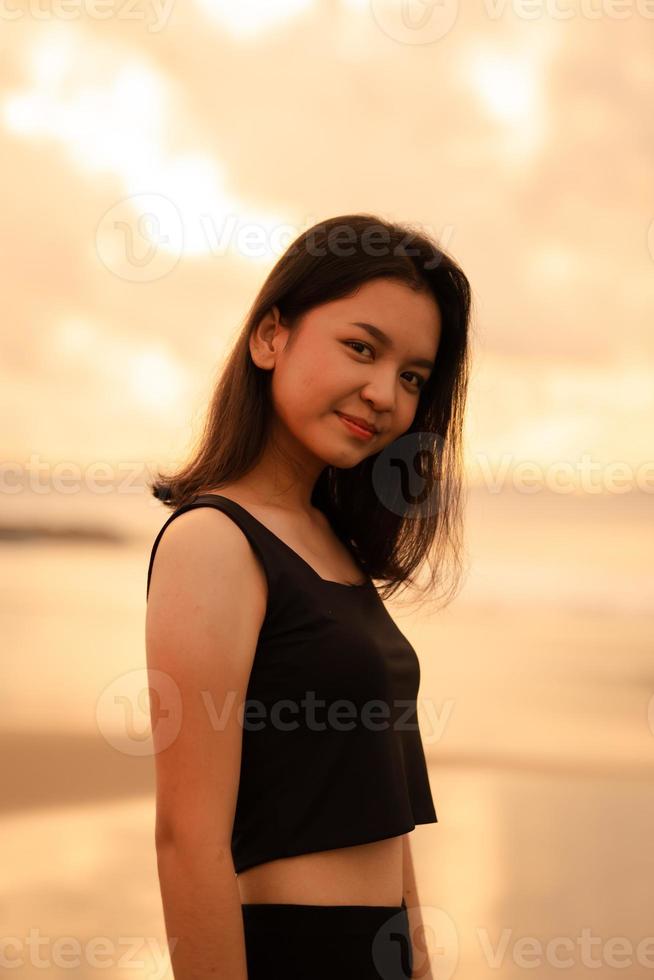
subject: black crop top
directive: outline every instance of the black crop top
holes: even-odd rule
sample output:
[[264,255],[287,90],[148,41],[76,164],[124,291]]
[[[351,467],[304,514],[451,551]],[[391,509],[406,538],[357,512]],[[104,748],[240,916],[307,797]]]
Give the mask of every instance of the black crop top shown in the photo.
[[416,712],[420,673],[417,654],[388,613],[371,579],[352,585],[323,579],[305,560],[239,504],[223,496],[204,494],[178,507],[166,521],[155,539],[148,568],[147,597],[156,547],[167,525],[179,514],[198,506],[213,506],[227,514],[244,532],[264,568],[268,586],[267,610],[259,635],[246,695],[240,776],[231,844],[235,873],[278,858],[372,842],[408,833],[418,824],[437,822]]

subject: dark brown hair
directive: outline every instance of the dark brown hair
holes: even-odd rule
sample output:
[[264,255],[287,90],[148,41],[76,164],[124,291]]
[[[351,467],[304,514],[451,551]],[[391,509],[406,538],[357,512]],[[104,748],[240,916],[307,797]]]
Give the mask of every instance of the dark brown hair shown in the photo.
[[[350,295],[365,282],[383,277],[432,294],[441,312],[441,335],[434,369],[421,390],[414,421],[403,437],[351,468],[341,469],[326,464],[314,488],[311,502],[325,513],[338,536],[350,545],[365,572],[382,583],[379,594],[386,599],[407,583],[416,584],[412,574],[430,557],[432,574],[424,592],[449,601],[457,592],[461,569],[462,497],[462,432],[469,371],[469,330],[471,295],[468,279],[453,259],[425,232],[369,214],[350,214],[326,220],[305,231],[290,245],[271,270],[245,318],[245,322],[220,373],[200,438],[189,461],[178,471],[149,484],[152,493],[173,509],[209,490],[216,490],[242,477],[255,465],[265,446],[273,408],[270,393],[271,372],[256,367],[249,350],[249,338],[265,314],[276,306],[285,324],[292,329],[306,312],[321,304]],[[411,495],[409,470],[414,470],[420,483],[420,494]],[[404,464],[401,442],[409,437],[410,455]],[[384,454],[388,464],[372,471],[379,456]]]

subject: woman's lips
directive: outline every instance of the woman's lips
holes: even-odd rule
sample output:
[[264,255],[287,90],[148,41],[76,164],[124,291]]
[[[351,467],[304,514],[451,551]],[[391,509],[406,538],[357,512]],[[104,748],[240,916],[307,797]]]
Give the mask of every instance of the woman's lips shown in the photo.
[[337,415],[351,434],[356,436],[358,438],[365,440],[370,440],[376,434],[370,430],[358,425],[348,417],[336,411]]

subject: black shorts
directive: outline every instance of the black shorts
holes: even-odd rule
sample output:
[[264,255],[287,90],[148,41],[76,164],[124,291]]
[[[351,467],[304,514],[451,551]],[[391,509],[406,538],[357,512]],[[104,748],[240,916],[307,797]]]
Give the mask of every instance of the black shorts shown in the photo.
[[404,900],[400,907],[350,905],[242,904],[248,972],[248,980],[409,980],[413,967],[413,956],[407,911]]

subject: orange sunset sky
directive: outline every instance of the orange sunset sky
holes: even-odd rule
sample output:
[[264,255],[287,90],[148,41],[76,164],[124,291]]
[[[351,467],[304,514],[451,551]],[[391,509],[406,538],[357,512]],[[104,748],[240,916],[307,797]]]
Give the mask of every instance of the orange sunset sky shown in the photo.
[[360,209],[423,225],[456,257],[470,278],[474,295],[474,357],[467,424],[467,465],[473,482],[526,460],[545,468],[586,456],[602,465],[620,460],[633,473],[647,464],[654,418],[652,303],[654,249],[651,104],[654,21],[634,3],[621,18],[586,7],[544,4],[540,16],[527,15],[518,4],[441,5],[409,3],[404,21],[391,0],[269,0],[236,4],[211,0],[112,6],[113,16],[101,17],[80,0],[63,18],[54,5],[17,4],[0,32],[4,312],[1,331],[0,396],[6,461],[120,465],[127,460],[156,465],[183,455],[201,419],[220,362],[273,260],[296,234],[319,219]]

